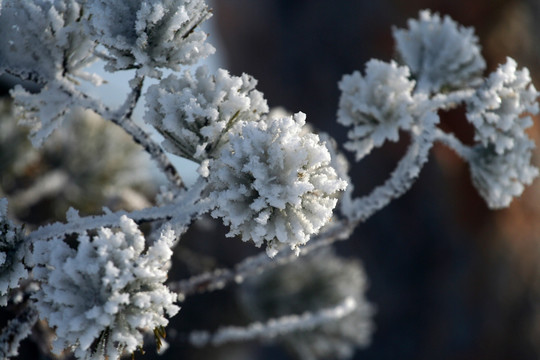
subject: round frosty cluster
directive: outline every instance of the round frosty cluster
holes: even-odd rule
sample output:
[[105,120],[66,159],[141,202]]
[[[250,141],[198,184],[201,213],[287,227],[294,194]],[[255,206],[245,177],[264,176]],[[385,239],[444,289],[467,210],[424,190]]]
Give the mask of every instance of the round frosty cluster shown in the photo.
[[44,139],[60,126],[64,115],[73,106],[73,100],[62,87],[73,86],[73,77],[99,82],[98,77],[86,73],[82,70],[96,59],[93,54],[96,44],[86,36],[82,23],[83,10],[79,0],[38,0],[32,1],[4,0],[0,9],[0,72],[8,71],[24,79],[34,81],[42,85],[39,93],[28,91],[17,85],[11,93],[23,125],[30,127],[30,137],[34,146],[41,146]]
[[484,147],[493,146],[498,154],[502,154],[506,151],[512,149],[519,140],[528,138],[524,130],[534,124],[529,116],[523,116],[524,113],[538,114],[538,104],[536,100],[539,94],[532,84],[528,69],[517,70],[517,63],[509,57],[506,63],[499,66],[497,70],[491,74],[485,83],[467,103],[467,117],[475,128],[475,140],[481,142]]
[[7,303],[9,290],[17,288],[20,280],[27,277],[28,273],[24,265],[23,260],[26,255],[26,248],[21,228],[14,225],[7,217],[7,200],[4,198],[0,200],[0,306],[5,306]]
[[31,1],[9,0],[3,0],[0,7],[0,69],[0,73],[8,69],[25,78],[43,83],[68,74],[84,77],[88,76],[78,71],[94,60],[93,53],[95,45],[93,41],[87,38],[81,25],[81,18],[83,13],[80,1],[74,0],[35,0]]
[[394,29],[393,34],[399,55],[417,79],[419,89],[426,92],[436,92],[445,87],[454,88],[469,84],[477,80],[485,68],[485,62],[481,54],[478,39],[474,34],[474,29],[460,26],[447,16],[442,18],[437,14],[432,14],[429,10],[420,11],[418,20],[412,19],[408,21],[408,29]]
[[472,157],[469,160],[471,175],[473,183],[490,208],[503,208],[508,206],[514,197],[520,196],[524,190],[524,185],[530,185],[539,173],[537,168],[531,165],[531,161],[532,151],[535,147],[532,141],[523,139],[515,143],[514,147],[501,154],[497,153],[493,146],[486,147],[480,146],[475,147]]
[[125,352],[133,352],[143,344],[143,332],[166,326],[168,321],[164,315],[174,316],[180,308],[173,304],[177,297],[163,284],[166,280],[172,252],[170,247],[176,237],[172,231],[164,231],[156,242],[145,249],[145,240],[134,221],[123,215],[120,222],[120,230],[116,232],[104,227],[92,238],[86,235],[79,235],[77,249],[71,247],[62,239],[35,242],[33,251],[34,277],[41,282],[41,288],[34,296],[40,317],[47,320],[49,325],[54,328],[57,337],[53,345],[53,352],[59,353],[66,349],[72,349],[76,357],[83,359],[117,359]]
[[329,220],[337,201],[336,194],[346,187],[346,182],[338,178],[334,169],[330,165],[330,155],[326,147],[315,134],[303,132],[302,128],[305,123],[305,114],[298,112],[295,116],[242,123],[240,131],[230,135],[228,144],[222,148],[221,155],[209,164],[208,179],[210,186],[209,198],[214,207],[211,213],[213,217],[222,218],[225,224],[230,226],[229,236],[241,235],[243,241],[252,240],[258,247],[267,241],[267,254],[274,256],[281,244],[287,244],[293,249],[307,242],[312,234],[317,233]]
[[359,160],[371,152],[374,147],[380,147],[386,140],[398,141],[399,129],[409,129],[413,122],[414,107],[418,100],[413,97],[412,92],[415,85],[414,81],[409,80],[409,68],[397,66],[395,62],[387,63],[376,60],[371,60],[366,64],[365,77],[356,71],[352,74],[344,76],[339,85],[341,95],[337,117],[337,121],[345,126],[351,126],[348,136],[350,140],[344,145],[348,150],[356,152],[356,159]]
[[107,68],[112,71],[134,68],[141,68],[138,73],[156,77],[161,77],[161,72],[155,68],[165,67],[176,71],[180,71],[180,65],[189,65],[213,53],[215,49],[209,44],[205,42],[208,34],[196,29],[200,24],[211,16],[210,10],[203,0],[155,0],[151,1],[129,0],[119,1],[97,0],[87,0],[86,4],[89,14],[90,31],[95,39],[109,50]]
[[240,289],[240,299],[247,314],[255,320],[265,322],[272,318],[276,318],[292,314],[300,314],[306,311],[313,312],[338,304],[347,298],[353,298],[358,306],[349,316],[318,326],[313,329],[279,336],[278,340],[284,343],[301,359],[318,360],[351,358],[356,348],[366,347],[370,344],[374,326],[372,318],[374,310],[365,297],[367,282],[366,276],[360,263],[356,261],[343,259],[335,255],[331,249],[325,249],[311,255],[301,257],[295,261],[264,272],[260,275],[246,279]]
[[268,107],[266,101],[261,93],[255,89],[257,81],[244,73],[241,77],[231,76],[226,70],[220,69],[213,73],[209,72],[206,67],[199,67],[193,75],[187,70],[182,78],[171,75],[163,80],[158,84],[150,87],[146,95],[147,112],[145,117],[147,122],[156,128],[164,137],[163,145],[168,152],[199,162],[216,155],[221,145],[226,141],[227,133],[238,121],[247,121],[258,120],[261,115],[268,112]]

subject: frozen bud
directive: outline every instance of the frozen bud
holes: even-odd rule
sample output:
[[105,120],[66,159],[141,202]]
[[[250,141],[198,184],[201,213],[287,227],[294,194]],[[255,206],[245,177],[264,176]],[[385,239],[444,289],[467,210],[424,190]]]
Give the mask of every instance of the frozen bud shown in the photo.
[[518,70],[516,62],[508,57],[506,64],[501,65],[487,79],[484,86],[480,87],[475,94],[467,103],[467,117],[475,128],[475,140],[481,142],[483,146],[493,145],[497,154],[502,154],[506,151],[514,148],[516,142],[527,137],[525,129],[531,126],[533,122],[529,116],[524,116],[524,113],[536,114],[539,110],[536,100],[538,93],[532,84],[528,69]]
[[306,116],[302,113],[298,113],[293,116],[256,122],[243,122],[238,132],[230,135],[228,145],[224,146],[219,157],[214,160],[209,166],[210,199],[215,207],[211,213],[214,218],[222,218],[225,224],[230,226],[229,236],[241,235],[243,241],[252,240],[257,247],[267,241],[267,253],[274,256],[280,244],[285,244],[296,250],[329,221],[337,201],[337,192],[346,188],[346,182],[338,178],[334,169],[329,165],[331,160],[328,150],[315,134],[302,132]]
[[437,92],[444,87],[457,88],[475,83],[485,68],[485,61],[481,55],[478,40],[473,29],[460,26],[447,16],[441,18],[437,13],[433,14],[429,10],[420,11],[418,20],[410,19],[408,23],[408,29],[394,29],[393,33],[399,54],[405,64],[409,66],[412,73],[417,79],[419,89],[426,92]]
[[53,352],[59,353],[66,349],[72,350],[77,358],[118,359],[124,352],[131,353],[143,344],[143,334],[166,326],[168,321],[165,315],[174,316],[180,308],[174,304],[176,297],[164,284],[172,255],[171,246],[175,239],[173,230],[164,231],[156,242],[145,249],[145,239],[133,220],[123,216],[120,222],[120,229],[116,232],[108,228],[101,228],[95,236],[80,235],[76,248],[71,247],[62,239],[56,238],[49,241],[37,241],[33,248],[34,277],[41,282],[41,288],[34,296],[39,314],[55,331],[57,337],[53,345]]
[[164,137],[163,145],[168,152],[199,162],[207,158],[215,156],[220,148],[226,140],[228,132],[237,121],[258,121],[261,115],[268,112],[268,107],[266,101],[261,93],[255,89],[257,83],[255,79],[245,74],[239,77],[230,75],[226,70],[220,69],[213,73],[209,72],[206,67],[199,67],[193,75],[187,70],[182,78],[171,75],[156,85],[150,87],[146,96],[147,109],[145,118],[148,123],[156,128]]
[[0,7],[0,69],[0,73],[7,69],[24,78],[44,83],[54,79],[72,75],[80,76],[87,79],[88,75],[78,71],[94,60],[93,51],[96,43],[86,37],[81,23],[82,11],[80,1],[72,0],[36,0],[32,1],[4,0]]
[[486,147],[478,146],[474,148],[473,154],[469,161],[472,180],[474,185],[487,203],[489,207],[494,209],[507,207],[514,197],[520,196],[524,190],[524,185],[530,185],[536,176],[538,176],[538,169],[530,164],[534,143],[527,139],[521,139],[516,141],[512,149],[504,151],[502,154],[498,153],[493,146]]
[[7,303],[9,290],[17,288],[20,280],[27,277],[28,273],[24,265],[23,261],[26,255],[26,248],[24,240],[24,236],[21,228],[13,224],[7,217],[7,200],[3,197],[0,201],[0,306],[5,306]]
[[409,70],[406,66],[400,67],[393,62],[387,63],[376,60],[371,60],[366,64],[365,77],[358,72],[344,76],[339,85],[341,95],[337,117],[337,121],[345,126],[353,127],[348,133],[349,141],[345,144],[345,148],[356,153],[356,159],[359,160],[371,152],[374,147],[380,147],[386,140],[398,141],[400,129],[409,129],[413,123],[415,107],[421,99],[413,97],[412,93],[415,83],[409,79]]
[[209,44],[205,42],[207,34],[197,29],[200,24],[211,16],[210,10],[205,2],[201,0],[160,0],[150,1],[130,0],[122,1],[88,0],[86,5],[88,9],[91,35],[109,50],[110,58],[108,58],[107,69],[113,71],[134,68],[139,68],[140,75],[147,75],[155,77],[161,77],[161,71],[155,69],[163,67],[178,71],[181,65],[190,65],[207,56],[214,53],[215,49]]

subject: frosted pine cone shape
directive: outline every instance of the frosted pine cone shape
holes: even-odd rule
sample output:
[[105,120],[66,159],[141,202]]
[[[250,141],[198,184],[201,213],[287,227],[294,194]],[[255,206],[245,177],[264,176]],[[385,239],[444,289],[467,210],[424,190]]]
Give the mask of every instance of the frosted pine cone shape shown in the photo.
[[79,235],[77,249],[72,248],[58,237],[50,241],[37,241],[33,248],[34,277],[41,282],[41,288],[34,297],[39,314],[55,330],[57,338],[53,345],[53,352],[59,353],[66,349],[72,350],[78,359],[117,359],[125,352],[133,352],[143,344],[143,333],[166,326],[168,322],[165,315],[173,316],[180,310],[174,303],[177,297],[163,284],[166,279],[172,253],[170,247],[174,240],[174,232],[165,230],[156,242],[145,250],[145,238],[132,220],[123,215],[120,222],[120,231],[114,232],[108,228],[102,228],[95,237]]
[[231,227],[228,236],[241,235],[243,241],[252,240],[256,246],[261,246],[266,240],[268,256],[274,256],[283,243],[296,250],[329,221],[337,201],[336,194],[346,187],[346,182],[338,178],[334,169],[330,165],[330,155],[325,145],[321,143],[317,135],[310,133],[305,134],[302,128],[305,123],[305,114],[297,113],[292,117],[288,117],[243,123],[239,132],[230,135],[228,146],[223,148],[219,157],[210,163],[208,179],[211,190],[209,197],[214,207],[211,213],[213,217],[222,218],[225,224]]
[[89,75],[80,71],[95,59],[93,52],[95,45],[93,41],[87,38],[81,25],[81,20],[83,11],[79,0],[36,0],[32,1],[4,0],[0,5],[0,68],[0,73],[7,69],[22,78],[42,83],[69,75],[85,78],[93,78]]
[[106,57],[108,69],[112,71],[133,68],[140,68],[140,74],[156,77],[160,77],[162,72],[154,68],[166,67],[176,71],[180,71],[180,66],[193,64],[200,59],[214,53],[215,49],[209,44],[205,42],[207,34],[195,28],[211,16],[210,10],[203,0],[158,0],[148,1],[132,0],[120,1],[88,0],[86,5],[90,15],[89,20],[91,36],[104,46],[110,51],[110,57]]
[[163,145],[166,150],[179,156],[199,162],[213,156],[226,141],[227,133],[237,121],[258,121],[262,114],[268,113],[268,107],[262,93],[254,89],[257,83],[255,79],[245,74],[239,77],[230,75],[226,70],[220,69],[213,73],[208,71],[207,67],[199,67],[194,74],[186,70],[182,78],[171,75],[161,81],[158,85],[154,85],[149,88],[146,97],[147,104],[146,121],[157,129],[164,137]]
[[408,29],[394,29],[393,34],[398,52],[405,64],[409,66],[413,75],[417,78],[418,88],[425,92],[437,92],[444,87],[457,88],[474,83],[478,80],[485,68],[485,61],[481,55],[478,40],[473,29],[460,26],[447,16],[441,18],[437,13],[433,14],[429,10],[420,11],[418,20],[412,19],[408,21]]
[[538,169],[530,164],[531,160],[534,143],[527,139],[521,139],[516,142],[511,150],[508,150],[501,154],[498,154],[493,146],[487,148],[480,146],[475,147],[472,157],[469,160],[471,175],[473,183],[490,208],[495,209],[507,207],[514,197],[520,196],[523,192],[526,185],[530,185],[534,179],[538,176]]
[[7,296],[10,289],[15,289],[19,286],[19,282],[22,278],[26,278],[28,274],[23,262],[26,252],[26,247],[24,243],[24,238],[21,228],[14,225],[7,217],[7,199],[0,199],[0,306],[5,306],[8,300]]
[[533,124],[532,119],[523,114],[527,113],[534,114],[538,113],[538,104],[536,100],[538,93],[532,84],[528,69],[517,70],[517,63],[509,57],[506,63],[502,65],[488,77],[485,85],[477,90],[474,97],[467,102],[467,118],[475,126],[475,140],[481,142],[483,146],[494,145],[495,151],[499,154],[512,149],[517,141],[528,138],[524,130]]
[[344,76],[339,85],[341,92],[337,121],[343,125],[352,127],[348,134],[350,140],[345,144],[345,148],[356,153],[356,159],[359,160],[371,152],[374,147],[380,147],[386,140],[398,141],[400,129],[409,129],[414,120],[413,115],[415,103],[418,99],[413,98],[412,91],[415,85],[414,81],[409,80],[409,68],[397,66],[395,62],[387,63],[377,60],[371,60],[366,64],[365,77],[358,72]]

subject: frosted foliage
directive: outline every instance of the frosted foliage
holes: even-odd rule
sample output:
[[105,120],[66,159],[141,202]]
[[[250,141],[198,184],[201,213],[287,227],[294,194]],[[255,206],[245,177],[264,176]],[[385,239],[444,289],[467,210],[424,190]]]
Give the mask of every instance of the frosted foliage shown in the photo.
[[29,275],[24,265],[23,260],[26,254],[26,247],[24,243],[24,237],[22,233],[22,229],[14,225],[7,217],[7,200],[3,197],[0,201],[0,306],[6,306],[8,298],[7,296],[10,289],[15,289],[19,287],[19,281]]
[[348,150],[356,152],[356,159],[360,160],[375,147],[379,147],[387,140],[398,141],[399,129],[409,129],[414,120],[413,115],[416,100],[411,93],[414,87],[414,81],[409,80],[409,69],[405,67],[398,67],[395,62],[387,63],[376,60],[371,60],[366,64],[365,77],[358,72],[349,75],[345,75],[339,84],[341,95],[337,116],[337,121],[345,126],[353,127],[348,133],[349,141],[344,145]]
[[90,22],[91,34],[110,51],[107,66],[110,71],[134,68],[140,68],[140,74],[157,77],[161,77],[161,71],[155,69],[165,67],[179,72],[181,65],[189,65],[213,53],[215,49],[205,42],[207,34],[195,28],[212,15],[203,0],[154,0],[150,1],[132,0],[121,1],[87,0],[87,5],[90,16]]
[[207,158],[215,156],[221,146],[226,140],[226,133],[237,121],[255,121],[268,111],[267,103],[259,91],[255,90],[256,80],[245,74],[240,77],[232,76],[225,70],[220,69],[211,74],[206,67],[199,67],[194,74],[186,71],[181,79],[172,74],[158,84],[150,87],[146,95],[147,112],[145,117],[147,122],[155,127],[164,137],[163,147],[171,153],[200,162]]
[[303,134],[305,115],[300,112],[291,117],[278,118],[265,121],[242,123],[240,133],[230,134],[230,141],[216,160],[210,163],[208,180],[211,188],[209,198],[215,207],[211,213],[213,217],[223,218],[224,223],[230,226],[229,236],[241,235],[243,241],[252,240],[258,247],[267,241],[267,253],[273,257],[281,244],[286,244],[296,250],[329,221],[337,201],[337,192],[346,188],[346,182],[338,178],[335,171],[330,165],[330,155],[324,144],[320,142],[317,135],[309,133]]
[[46,319],[51,327],[55,328],[57,338],[53,345],[53,352],[58,353],[70,348],[79,359],[117,359],[125,352],[132,352],[143,344],[143,333],[168,324],[165,314],[172,316],[180,310],[174,303],[177,297],[164,285],[172,253],[170,247],[176,237],[172,231],[164,231],[156,242],[145,250],[145,239],[132,220],[123,215],[120,222],[120,231],[114,232],[109,228],[101,228],[93,238],[82,234],[78,239],[78,247],[74,249],[58,238],[48,241],[38,241],[34,244],[33,259],[36,265],[33,276],[42,282],[41,288],[34,298],[41,318]]
[[473,183],[490,208],[503,208],[508,206],[514,197],[520,196],[524,190],[524,185],[530,185],[536,176],[538,176],[538,169],[530,164],[534,143],[526,139],[522,139],[516,141],[512,149],[506,151],[502,154],[498,154],[495,149],[491,146],[487,148],[477,146],[472,157],[469,161]]
[[467,103],[467,117],[475,128],[475,139],[485,146],[494,146],[496,152],[500,154],[514,147],[516,142],[527,137],[524,130],[532,125],[532,119],[528,116],[521,116],[526,112],[534,114],[538,113],[538,105],[536,101],[538,93],[532,84],[528,69],[518,70],[516,62],[508,57],[506,64],[500,65],[497,70],[490,75],[484,86],[478,89],[473,97]]
[[10,93],[14,100],[14,108],[20,119],[19,124],[26,126],[30,129],[30,139],[34,147],[40,147],[46,138],[61,125],[65,116],[75,105],[71,96],[62,89],[57,83],[53,82],[44,86],[39,93],[32,93],[27,91],[18,84]]
[[295,352],[299,359],[305,360],[348,359],[352,357],[356,348],[366,347],[370,344],[374,326],[372,317],[374,310],[365,297],[367,283],[366,276],[360,263],[338,257],[330,250],[326,249],[288,264],[266,272],[261,275],[248,279],[241,287],[241,300],[247,313],[256,320],[262,321],[271,318],[308,311],[313,312],[339,303],[347,298],[353,299],[357,305],[356,309],[349,315],[335,321],[326,323],[309,330],[292,333],[278,337],[278,341],[282,341]]
[[420,11],[418,20],[412,19],[408,20],[408,29],[394,29],[393,33],[399,55],[417,79],[419,89],[426,92],[436,92],[445,87],[455,88],[465,86],[477,80],[485,68],[485,61],[481,55],[478,40],[473,29],[460,26],[447,16],[442,18],[437,14],[432,14],[429,10]]
[[81,23],[82,12],[80,2],[76,0],[37,0],[31,1],[9,0],[3,0],[0,12],[0,74],[7,69],[25,78],[42,82],[46,82],[69,74],[85,78],[91,77],[80,70],[94,60],[92,53],[95,46],[94,42],[88,39],[84,33]]

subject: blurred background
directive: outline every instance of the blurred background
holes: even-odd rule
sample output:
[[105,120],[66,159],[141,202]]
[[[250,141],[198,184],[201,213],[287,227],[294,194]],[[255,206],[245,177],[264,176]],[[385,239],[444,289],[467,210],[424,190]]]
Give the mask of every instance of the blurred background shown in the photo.
[[[336,245],[335,253],[349,261],[361,261],[368,281],[366,297],[376,308],[371,345],[356,352],[353,359],[468,360],[539,359],[540,351],[540,186],[538,180],[505,210],[490,211],[472,186],[467,165],[443,146],[436,146],[413,189],[358,227],[352,238]],[[540,84],[540,2],[536,0],[477,0],[471,3],[447,0],[374,1],[326,0],[214,0],[209,41],[218,47],[219,65],[236,75],[246,72],[259,80],[258,89],[263,92],[270,106],[281,106],[291,112],[303,111],[316,129],[330,133],[340,145],[346,140],[346,129],[335,123],[339,93],[337,85],[343,75],[363,68],[371,57],[389,62],[395,54],[391,26],[404,28],[408,18],[417,18],[419,10],[428,9],[449,16],[462,25],[474,27],[490,72],[509,56],[530,69],[534,84]],[[63,219],[69,205],[81,210],[81,215],[98,213],[104,204],[113,209],[144,207],[153,202],[159,183],[151,164],[117,129],[88,114],[81,114],[43,150],[32,150],[23,133],[14,126],[9,101],[4,101],[0,111],[0,195],[9,197],[11,216],[32,226]],[[240,301],[246,290],[233,285],[223,291],[189,297],[169,326],[170,348],[160,357],[155,356],[150,344],[146,355],[135,354],[137,359],[295,359],[295,353],[278,341],[270,343],[249,342],[199,350],[186,343],[186,334],[193,329],[215,329],[223,325],[244,325],[253,321]],[[212,219],[202,219],[189,230],[176,250],[171,279],[180,279],[218,267],[229,267],[258,250],[236,239],[224,238],[226,230]],[[377,150],[359,163],[351,163],[351,175],[357,195],[363,195],[386,178],[407,147],[406,139]],[[464,142],[471,142],[473,132],[460,109],[441,114],[445,130],[454,131]],[[42,325],[21,349],[21,358],[50,358],[45,350],[38,357],[39,331],[46,331]],[[539,130],[536,124],[529,133],[539,143]],[[87,145],[80,144],[78,135],[89,140]],[[1,326],[11,314],[1,314]],[[4,83],[3,96],[12,84]],[[80,154],[68,150],[80,148]]]

